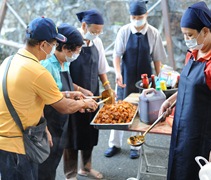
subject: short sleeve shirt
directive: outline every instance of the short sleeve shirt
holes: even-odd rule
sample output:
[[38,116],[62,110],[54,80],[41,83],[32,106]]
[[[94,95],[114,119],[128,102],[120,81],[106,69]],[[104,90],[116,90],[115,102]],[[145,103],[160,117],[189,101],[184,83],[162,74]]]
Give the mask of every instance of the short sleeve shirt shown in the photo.
[[53,55],[48,59],[40,61],[41,65],[45,67],[51,74],[56,82],[57,86],[61,92],[62,86],[62,84],[60,72],[66,71],[69,72],[69,67],[70,63],[68,62],[64,62],[63,65],[63,70],[60,64],[55,55]]
[[[11,101],[22,122],[24,129],[30,126],[37,125],[42,115],[43,109],[45,104],[49,105],[59,101],[63,98],[62,94],[59,90],[53,78],[49,72],[41,65],[36,57],[25,49],[20,49],[17,54],[13,57],[8,73],[7,82],[8,94]],[[0,149],[3,150],[16,153],[23,154],[25,153],[22,137],[22,133],[12,118],[8,110],[4,100],[2,89],[2,78],[5,70],[5,66],[8,60],[8,58],[3,61],[0,67]]]
[[[104,47],[102,41],[99,37],[97,37],[92,41],[90,41],[89,46],[92,46],[94,44],[96,47],[98,51],[99,57],[98,69],[99,75],[107,73],[110,69],[109,65],[108,64],[107,60],[105,56],[105,52]],[[84,40],[84,44],[83,47],[87,47],[87,44]],[[82,29],[79,29],[80,33],[81,31],[82,37],[83,35]]]
[[[166,54],[165,50],[163,46],[161,37],[157,29],[147,23],[143,29],[139,32],[142,33],[144,36],[147,32],[147,34],[150,50],[150,54],[152,58],[153,61],[162,61],[166,59]],[[138,32],[132,24],[130,23],[121,27],[117,34],[117,36],[115,42],[113,54],[113,58],[120,57],[122,57],[126,50],[127,43],[129,39],[129,37],[131,33],[134,34]]]

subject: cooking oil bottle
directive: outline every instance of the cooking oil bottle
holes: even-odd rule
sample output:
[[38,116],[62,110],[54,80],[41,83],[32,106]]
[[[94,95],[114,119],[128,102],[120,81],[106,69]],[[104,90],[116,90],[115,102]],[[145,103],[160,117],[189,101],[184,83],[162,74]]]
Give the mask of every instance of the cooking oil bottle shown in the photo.
[[139,102],[138,106],[140,118],[140,120],[147,124],[151,124],[158,118],[158,114],[161,106],[164,101],[165,101],[166,97],[166,96],[163,92],[158,86],[156,89],[152,88],[146,89],[144,89],[139,97]]

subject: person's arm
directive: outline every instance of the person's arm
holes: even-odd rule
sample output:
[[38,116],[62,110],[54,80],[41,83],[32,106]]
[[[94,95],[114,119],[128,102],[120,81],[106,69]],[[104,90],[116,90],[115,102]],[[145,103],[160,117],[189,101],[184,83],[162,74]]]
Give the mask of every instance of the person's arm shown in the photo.
[[97,109],[98,105],[96,101],[92,99],[75,100],[64,98],[61,99],[61,100],[50,105],[58,111],[63,114],[71,114],[76,112],[82,109],[90,109],[91,111],[95,111]]
[[167,99],[165,100],[161,106],[159,111],[159,115],[157,116],[161,116],[166,110],[165,118],[166,117],[171,114],[172,110],[171,108],[170,110],[170,107],[176,99],[177,97],[177,92],[175,93]]
[[121,71],[121,58],[124,53],[126,50],[126,45],[128,41],[131,32],[130,27],[130,25],[126,25],[126,26],[121,27],[118,32],[116,38],[114,46],[113,55],[113,65],[115,70],[116,80],[116,84],[121,87],[123,88],[126,87],[126,84],[123,84],[123,81]]
[[62,93],[59,90],[53,78],[50,73],[46,70],[46,71],[43,70],[42,74],[38,77],[34,83],[34,89],[35,93],[39,96],[39,98],[43,100],[43,103],[47,104],[45,105],[50,105],[55,108],[55,109],[61,113],[66,114],[70,114],[74,113],[78,111],[82,111],[84,109],[91,109],[89,110],[94,111],[97,109],[98,105],[96,101],[92,99],[75,100],[67,98],[64,98]]
[[76,91],[80,91],[82,93],[86,96],[93,96],[93,94],[90,90],[83,88],[82,87],[77,85],[78,84],[73,83],[74,89]]
[[67,98],[78,100],[86,98],[85,97],[85,96],[82,92],[78,91],[62,91],[63,96]]
[[53,147],[53,142],[51,134],[49,131],[47,125],[46,127],[46,132],[48,139],[48,140],[50,147]]
[[117,85],[123,88],[126,87],[126,84],[123,84],[123,81],[121,72],[121,68],[120,64],[121,58],[117,56],[113,59],[113,63],[115,71],[116,77],[116,81]]
[[100,74],[99,76],[103,86],[105,90],[106,90],[111,88],[110,83],[108,79],[106,74]]
[[161,62],[162,61],[152,61],[154,62],[154,66],[157,77],[158,76],[160,72]]

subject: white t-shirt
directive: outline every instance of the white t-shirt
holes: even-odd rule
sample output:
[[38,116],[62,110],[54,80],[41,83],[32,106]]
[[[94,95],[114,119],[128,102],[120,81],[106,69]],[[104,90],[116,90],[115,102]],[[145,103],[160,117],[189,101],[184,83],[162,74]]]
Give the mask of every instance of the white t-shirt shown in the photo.
[[[152,58],[153,61],[165,61],[166,59],[166,54],[165,50],[163,46],[161,37],[157,29],[147,23],[143,29],[139,32],[142,33],[144,36],[147,32],[147,34],[150,50],[150,54]],[[117,34],[117,36],[115,42],[113,54],[113,58],[118,57],[122,57],[126,49],[127,43],[131,32],[134,34],[138,32],[132,24],[130,23],[131,24],[127,24],[120,28],[120,29]]]
[[[90,41],[89,45],[89,47],[94,45],[93,44],[95,45],[97,49],[99,54],[99,58],[98,69],[99,75],[102,74],[103,74],[107,73],[110,69],[109,65],[108,64],[107,60],[105,56],[105,52],[104,47],[102,41],[99,37],[97,37],[92,41]],[[82,29],[78,29],[81,33],[83,37],[84,35]],[[85,40],[84,43],[83,47],[87,47],[87,44]]]

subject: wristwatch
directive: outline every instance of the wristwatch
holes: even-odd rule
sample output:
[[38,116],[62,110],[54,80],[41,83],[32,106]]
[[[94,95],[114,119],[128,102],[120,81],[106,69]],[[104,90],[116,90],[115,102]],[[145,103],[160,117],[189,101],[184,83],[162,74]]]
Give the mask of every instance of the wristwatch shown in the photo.
[[65,91],[65,96],[66,98],[70,98],[70,96],[69,91]]

